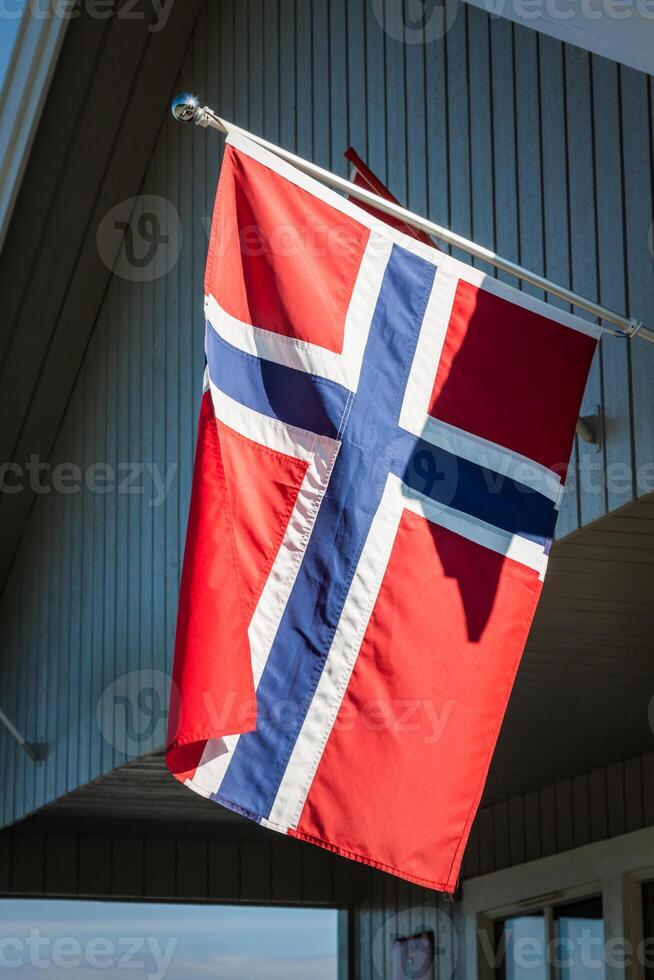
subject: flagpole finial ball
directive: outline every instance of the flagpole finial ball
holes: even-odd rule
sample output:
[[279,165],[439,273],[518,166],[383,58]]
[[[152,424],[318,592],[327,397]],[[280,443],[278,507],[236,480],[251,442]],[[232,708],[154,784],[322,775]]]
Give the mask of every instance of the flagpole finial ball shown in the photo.
[[195,121],[200,105],[199,101],[196,96],[189,93],[181,93],[172,100],[171,107],[171,111],[174,118],[180,122],[191,122]]

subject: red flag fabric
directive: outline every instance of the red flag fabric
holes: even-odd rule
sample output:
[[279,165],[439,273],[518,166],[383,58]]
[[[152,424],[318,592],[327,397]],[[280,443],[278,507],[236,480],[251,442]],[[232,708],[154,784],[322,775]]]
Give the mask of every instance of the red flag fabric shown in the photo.
[[205,276],[206,372],[181,592],[174,669],[178,695],[170,729],[168,766],[191,789],[261,824],[431,888],[452,892],[544,576],[580,402],[598,334],[596,326],[514,289],[388,225],[239,134],[229,135],[216,201]]
[[[374,173],[356,152],[353,147],[349,147],[343,155],[352,163],[351,181],[357,185],[373,192],[393,203],[402,204]],[[367,203],[356,199],[355,203],[364,210],[399,231],[429,246],[438,248],[432,239],[419,229],[391,216]]]

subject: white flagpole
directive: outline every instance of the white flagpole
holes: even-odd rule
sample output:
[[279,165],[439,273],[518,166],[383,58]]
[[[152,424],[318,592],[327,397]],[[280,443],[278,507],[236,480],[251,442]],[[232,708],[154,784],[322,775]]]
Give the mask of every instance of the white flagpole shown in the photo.
[[654,344],[654,331],[645,328],[641,321],[621,315],[507,259],[501,257],[494,252],[467,239],[452,231],[341,177],[220,117],[209,106],[201,106],[196,96],[184,93],[172,99],[171,110],[176,120],[182,122],[192,122],[203,127],[209,127],[225,133],[233,132],[240,133],[293,165],[298,169],[333,188],[369,204],[381,211],[449,244],[512,275],[568,302],[615,326],[615,331],[600,324],[600,329],[608,333],[629,338],[637,336]]

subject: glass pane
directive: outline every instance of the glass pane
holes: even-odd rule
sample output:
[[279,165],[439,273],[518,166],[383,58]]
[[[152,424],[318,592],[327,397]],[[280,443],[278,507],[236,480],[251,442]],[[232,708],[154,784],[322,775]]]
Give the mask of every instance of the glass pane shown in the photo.
[[520,916],[508,919],[499,924],[496,948],[496,962],[498,975],[506,980],[547,980],[546,959],[546,934],[545,921],[542,914]]
[[605,980],[604,933],[601,897],[554,908],[554,938],[552,954],[556,977],[560,980]]

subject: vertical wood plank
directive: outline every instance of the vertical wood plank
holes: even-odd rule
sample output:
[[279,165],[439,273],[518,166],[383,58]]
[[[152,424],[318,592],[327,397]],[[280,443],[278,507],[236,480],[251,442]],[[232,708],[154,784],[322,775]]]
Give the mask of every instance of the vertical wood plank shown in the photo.
[[644,815],[643,813],[644,826],[650,826],[654,825],[654,752],[649,752],[642,757],[643,785],[643,803]]
[[533,791],[524,795],[523,805],[524,809],[525,859],[528,861],[535,860],[541,856],[540,827],[540,812],[539,807],[540,799],[538,791]]
[[210,841],[209,846],[209,878],[208,893],[210,898],[215,900],[232,901],[237,901],[241,894],[240,881],[240,863],[239,846],[235,842],[219,841]]
[[271,897],[271,850],[269,844],[252,843],[248,842],[242,844],[240,848],[240,899],[244,901],[263,901]]
[[174,839],[160,839],[148,834],[144,840],[143,872],[144,878],[143,892],[145,897],[152,899],[159,899],[168,898],[177,894],[175,879],[176,865],[176,848]]
[[[594,131],[599,293],[600,301],[610,309],[626,311],[625,242],[622,186],[623,178],[620,133],[620,103],[619,70],[617,64],[604,58],[592,57],[592,88]],[[632,488],[628,480],[611,478],[613,471],[623,472],[625,464],[630,473],[633,465],[632,448],[632,423],[630,403],[629,346],[623,339],[606,334],[601,339],[602,399],[605,425],[604,434],[604,459],[607,471],[607,502],[609,510],[624,505],[632,498]]]
[[298,904],[302,901],[303,869],[303,848],[299,846],[290,846],[283,844],[272,844],[271,851],[272,897],[274,901],[292,904]]
[[572,801],[572,789],[570,780],[563,780],[555,784],[556,813],[557,827],[557,842],[559,851],[564,851],[572,848],[574,839]]
[[11,870],[11,855],[12,851],[11,844],[11,833],[6,831],[0,834],[0,895],[8,894],[10,890]]
[[11,841],[12,851],[11,880],[11,892],[17,895],[38,895],[43,892],[45,883],[45,837],[41,834],[27,834],[18,832],[12,835]]
[[525,834],[523,800],[519,797],[509,800],[510,851],[512,864],[522,863],[526,858]]
[[49,834],[45,839],[45,893],[49,895],[74,896],[78,891],[77,878],[78,843],[76,834]]
[[[494,201],[493,116],[490,55],[490,20],[485,12],[472,6],[467,10],[468,26],[468,45],[470,121],[471,191],[472,215],[472,233],[474,241],[491,249],[495,247]],[[490,265],[475,259],[474,264],[487,274],[494,275],[494,268]]]
[[115,837],[112,841],[111,870],[111,894],[116,897],[127,898],[135,898],[142,897],[144,889],[143,872],[143,840],[139,838]]
[[[565,59],[568,167],[570,189],[569,206],[571,237],[571,281],[573,289],[583,295],[595,298],[598,294],[598,261],[596,241],[595,192],[593,143],[594,138],[590,56],[587,52],[567,46]],[[598,519],[606,513],[606,502],[603,481],[604,456],[594,446],[577,439],[580,520],[582,525]],[[602,400],[600,352],[596,350],[581,407],[581,414],[594,414]],[[594,319],[578,307],[573,311],[586,319]]]
[[477,819],[479,830],[480,872],[482,874],[490,873],[496,867],[494,849],[493,808],[488,807],[479,811]]
[[638,830],[644,826],[644,805],[641,757],[635,757],[624,762],[625,812],[625,824],[627,832]]
[[349,166],[343,155],[349,144],[349,125],[347,77],[347,61],[346,4],[345,0],[325,0],[329,6],[329,71],[330,93],[330,113],[329,122],[331,142],[330,169],[340,175],[347,177]]
[[556,802],[554,785],[550,785],[540,790],[539,795],[540,833],[541,856],[544,857],[556,853],[557,848],[556,831]]
[[112,868],[112,842],[110,837],[84,836],[79,837],[78,846],[78,891],[80,896],[96,897],[111,894]]
[[509,810],[507,801],[502,801],[493,807],[494,842],[495,862],[495,869],[500,870],[508,866],[510,862],[509,821]]
[[[493,154],[495,162],[494,179],[495,227],[496,248],[499,254],[515,261],[519,258],[519,234],[517,180],[516,111],[513,29],[511,21],[499,18],[490,20],[492,70],[491,74]],[[516,278],[500,271],[497,276],[502,280],[516,286]]]
[[590,808],[588,778],[585,774],[572,779],[573,825],[574,843],[575,847],[582,846],[590,842],[591,837],[590,826]]
[[202,840],[179,840],[176,846],[176,895],[181,899],[190,899],[195,900],[206,899],[208,894],[209,869],[207,841]]
[[[629,313],[647,323],[654,323],[654,236],[653,229],[654,213],[652,183],[652,126],[650,96],[647,76],[634,70],[620,66],[621,90],[625,226],[628,260],[626,264]],[[654,410],[651,400],[651,380],[654,375],[654,345],[642,344],[629,346],[634,427],[635,473],[636,495],[651,492],[654,486]]]
[[591,841],[606,839],[608,835],[606,789],[606,773],[603,767],[592,771],[589,776],[590,827]]
[[[565,286],[570,286],[571,272],[568,191],[569,176],[567,160],[566,105],[564,47],[558,40],[539,35],[537,48],[539,63],[540,127],[542,146],[542,227],[545,267],[548,277]],[[557,524],[557,535],[562,536],[578,526],[578,506],[577,493],[571,491],[575,476],[571,473],[568,481],[570,486],[562,501]],[[547,300],[559,308],[569,309],[569,305],[548,293]],[[561,460],[564,466],[569,461]]]
[[[448,145],[449,155],[448,166],[451,228],[456,232],[469,238],[472,231],[471,196],[468,70],[468,55],[466,34],[468,6],[460,6],[458,15],[446,36],[447,66],[447,91]],[[460,249],[453,249],[451,254],[464,261],[469,259]]]
[[606,768],[608,826],[609,836],[614,836],[624,833],[626,824],[625,805],[624,771],[622,763],[617,763]]
[[334,891],[333,880],[333,864],[331,854],[324,849],[314,846],[303,847],[302,856],[302,891],[303,901],[310,903],[325,904],[333,900]]

